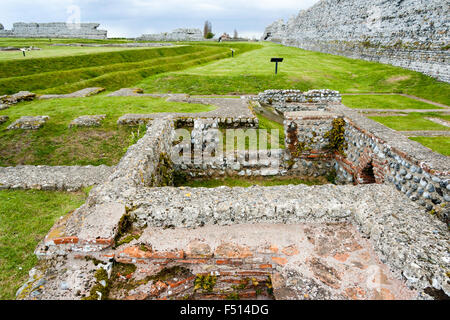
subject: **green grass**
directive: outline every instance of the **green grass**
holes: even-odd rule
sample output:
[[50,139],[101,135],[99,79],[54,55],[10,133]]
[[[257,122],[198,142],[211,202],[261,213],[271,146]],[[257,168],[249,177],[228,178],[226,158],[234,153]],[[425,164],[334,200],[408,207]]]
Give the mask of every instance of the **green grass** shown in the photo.
[[358,109],[400,109],[398,110],[407,109],[443,109],[443,108],[407,97],[399,95],[353,95],[349,96],[343,96],[343,103],[348,107]]
[[284,149],[285,147],[285,141],[284,126],[281,124],[277,122],[271,120],[267,118],[260,114],[257,114],[257,115],[259,122],[259,129],[266,129],[268,133],[268,139],[267,137],[269,149],[270,148],[271,148],[270,140],[271,142],[270,134],[271,130],[278,130],[279,140],[279,148]]
[[26,90],[41,93],[69,93],[87,87],[99,86],[112,90],[130,86],[139,81],[151,75],[174,70],[179,70],[226,57],[230,53],[223,48],[192,46],[185,47],[159,48],[136,50],[124,50],[112,52],[84,55],[82,59],[78,56],[73,56],[52,58],[32,59],[24,61],[10,61],[0,62],[0,93],[12,93],[22,90]]
[[[304,90],[326,88],[337,90],[346,93],[390,92],[399,93],[406,93],[448,105],[450,104],[449,85],[422,74],[397,67],[321,53],[302,50],[270,43],[264,43],[261,49],[243,53],[233,58],[224,59],[201,66],[149,77],[136,85],[150,92],[171,92],[197,94],[240,94],[251,93],[255,94],[266,89],[276,89],[287,88]],[[270,62],[270,58],[275,56],[284,57],[284,61],[280,66],[279,75],[274,75],[274,64]]]
[[[250,148],[250,137],[246,137],[245,140],[244,145],[239,145],[236,137],[233,145],[235,150],[252,150],[256,148],[256,146],[259,150],[272,149],[285,149],[285,138],[283,125],[271,120],[260,114],[256,114],[259,120],[259,129],[254,129],[250,128],[246,129],[242,129],[244,132],[244,134],[249,132],[253,130],[256,131],[256,141],[257,145],[252,145],[252,148]],[[233,147],[227,145],[227,136],[226,129],[220,129],[222,133],[223,143],[223,147],[224,151],[229,151]],[[262,129],[267,130],[267,145],[260,145],[260,130]],[[273,130],[278,130],[278,140],[276,145],[272,145],[271,140]]]
[[442,137],[410,137],[411,140],[416,141],[429,148],[434,151],[446,156],[450,156],[450,137],[444,136]]
[[445,115],[437,113],[431,112],[425,113],[410,113],[405,116],[374,116],[368,117],[388,127],[398,131],[408,131],[431,130],[448,131],[450,128],[433,122],[429,120],[425,119],[425,117],[436,117],[441,118],[446,120],[450,120],[450,115]]
[[99,53],[120,51],[125,50],[136,50],[149,49],[147,48],[133,48],[111,47],[78,47],[56,46],[51,46],[46,45],[38,47],[42,50],[35,50],[27,51],[24,58],[22,51],[0,51],[0,61],[12,61],[10,60],[25,61],[40,58],[58,57],[71,56],[80,56],[90,54]]
[[[147,97],[107,97],[101,95],[87,98],[80,98],[41,100],[21,103],[0,112],[1,115],[8,115],[11,119],[0,126],[0,166],[13,166],[21,164],[38,165],[98,165],[102,164],[113,165],[117,163],[123,155],[128,144],[130,134],[137,129],[126,126],[120,126],[116,124],[118,118],[127,113],[181,112],[186,113],[207,111],[214,110],[214,106],[174,102],[168,102],[163,99]],[[7,126],[15,120],[25,115],[47,115],[51,118],[40,130],[6,130]],[[68,128],[69,123],[79,115],[107,114],[107,116],[100,128]]]
[[[51,47],[50,52],[61,50],[65,52],[62,56],[52,56],[51,52],[44,57],[15,60],[0,60],[0,94],[10,94],[22,90],[33,91],[39,93],[68,93],[91,86],[98,86],[113,90],[133,85],[150,76],[161,73],[180,70],[200,65],[231,56],[230,45],[220,45],[204,43],[196,43],[191,45],[183,44],[172,47],[140,48],[140,50],[119,48],[110,52],[93,53],[80,55],[78,47]],[[236,54],[260,48],[258,45],[242,44],[236,44]],[[74,55],[69,55],[71,51]]]
[[317,179],[315,180],[311,179],[307,180],[299,178],[279,177],[275,177],[265,178],[261,177],[255,178],[245,178],[225,177],[225,178],[193,180],[187,181],[183,181],[183,183],[177,186],[184,186],[196,188],[204,187],[205,188],[215,188],[220,186],[237,187],[250,187],[254,185],[264,186],[293,185],[305,184],[306,185],[317,185],[324,184],[324,181]]
[[86,193],[74,193],[39,191],[18,191],[0,190],[0,300],[9,299],[14,299],[17,289],[26,281],[28,272],[32,267],[36,264],[37,260],[34,254],[34,250],[38,243],[43,238],[59,217],[63,216],[72,210],[78,207],[85,201]]

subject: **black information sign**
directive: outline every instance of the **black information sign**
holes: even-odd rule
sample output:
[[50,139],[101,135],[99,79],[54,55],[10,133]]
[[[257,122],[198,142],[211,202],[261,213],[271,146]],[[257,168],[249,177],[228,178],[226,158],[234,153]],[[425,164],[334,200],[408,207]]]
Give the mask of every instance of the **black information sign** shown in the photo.
[[271,58],[271,62],[275,62],[275,74],[277,74],[278,70],[278,63],[279,63],[283,62],[283,58]]

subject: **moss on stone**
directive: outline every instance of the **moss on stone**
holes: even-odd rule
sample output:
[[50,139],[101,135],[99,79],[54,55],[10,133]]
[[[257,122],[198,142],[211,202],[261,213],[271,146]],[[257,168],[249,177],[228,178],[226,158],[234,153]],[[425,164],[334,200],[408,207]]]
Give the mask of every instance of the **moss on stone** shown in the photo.
[[109,295],[110,285],[110,281],[108,277],[108,275],[105,269],[101,268],[96,271],[94,275],[95,279],[95,284],[91,287],[90,291],[90,295],[87,297],[82,298],[82,300],[104,300],[108,299]]
[[197,276],[194,281],[194,291],[200,290],[200,289],[207,292],[212,292],[217,281],[217,277],[214,275],[197,275]]
[[114,239],[115,247],[119,246],[122,238],[128,233],[132,227],[133,222],[129,213],[127,211],[127,213],[123,215],[119,221],[118,225],[118,229],[116,235]]
[[226,297],[227,300],[240,300],[240,298],[239,293],[232,291],[234,292],[229,293]]
[[100,264],[103,264],[104,262],[100,260],[95,258],[96,257],[89,256],[85,256],[84,260],[85,259],[87,261],[89,261],[94,262],[92,263],[96,266]]
[[157,182],[152,181],[153,185],[156,184],[161,187],[164,186],[173,186],[174,180],[174,166],[172,161],[168,154],[164,152],[161,152],[159,158],[158,167],[157,165],[156,174],[157,179],[159,179],[159,183]]
[[131,241],[136,239],[136,240],[140,238],[141,234],[130,234],[123,237],[119,240],[116,242],[115,246],[117,247],[123,244],[125,244],[131,242]]
[[337,118],[332,120],[332,129],[324,134],[324,137],[329,140],[328,146],[329,151],[333,151],[345,156],[345,150],[347,149],[348,145],[345,139],[345,120],[342,118]]

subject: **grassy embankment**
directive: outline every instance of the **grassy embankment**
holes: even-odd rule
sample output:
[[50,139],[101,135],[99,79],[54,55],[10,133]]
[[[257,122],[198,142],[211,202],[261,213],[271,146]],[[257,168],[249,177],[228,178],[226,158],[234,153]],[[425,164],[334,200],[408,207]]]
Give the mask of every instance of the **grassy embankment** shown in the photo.
[[[302,50],[297,48],[289,47],[268,43],[264,43],[261,49],[243,53],[233,58],[224,59],[201,66],[152,76],[137,84],[149,92],[180,92],[194,94],[234,94],[257,93],[267,89],[282,89],[287,88],[304,90],[326,88],[337,90],[343,93],[360,93],[381,92],[406,93],[450,106],[450,84],[438,81],[432,78],[419,73],[397,67],[327,54]],[[280,69],[278,75],[274,75],[274,64],[270,62],[270,57],[284,57],[284,62],[280,64]]]

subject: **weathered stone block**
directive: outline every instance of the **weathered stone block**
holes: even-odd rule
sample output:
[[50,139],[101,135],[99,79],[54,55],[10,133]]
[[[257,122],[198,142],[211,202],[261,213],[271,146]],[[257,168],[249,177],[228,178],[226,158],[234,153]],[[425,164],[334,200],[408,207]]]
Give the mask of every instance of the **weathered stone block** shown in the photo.
[[7,121],[9,120],[9,116],[3,115],[1,116],[0,117],[0,124],[2,124]]
[[97,127],[101,125],[102,120],[104,120],[106,116],[107,115],[84,115],[86,116],[81,116],[75,119],[69,124],[69,128],[76,127]]
[[48,121],[49,117],[50,116],[22,116],[22,117],[14,122],[9,126],[8,125],[8,130],[20,129],[27,130],[35,130],[40,128]]

